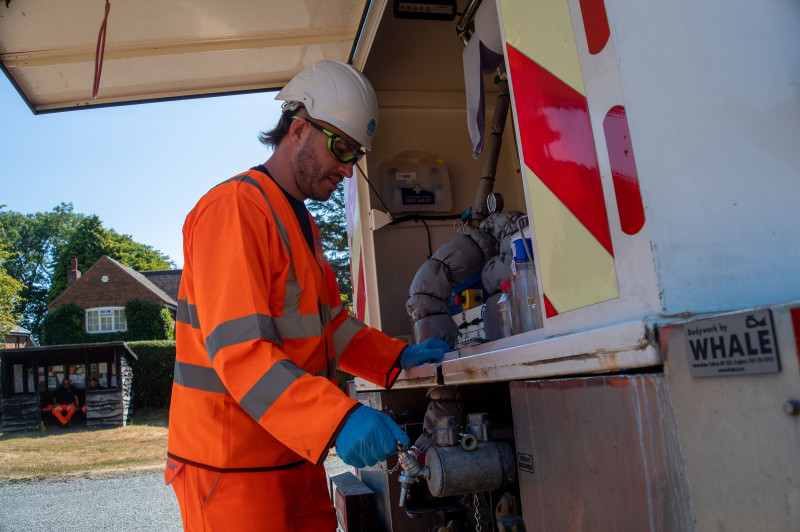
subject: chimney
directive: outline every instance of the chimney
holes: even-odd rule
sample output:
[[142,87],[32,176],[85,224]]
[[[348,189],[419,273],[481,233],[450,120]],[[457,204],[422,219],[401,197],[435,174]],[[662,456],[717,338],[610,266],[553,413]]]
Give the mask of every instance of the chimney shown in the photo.
[[72,258],[70,268],[67,272],[67,288],[71,287],[81,276],[81,272],[78,269],[77,262],[77,258]]

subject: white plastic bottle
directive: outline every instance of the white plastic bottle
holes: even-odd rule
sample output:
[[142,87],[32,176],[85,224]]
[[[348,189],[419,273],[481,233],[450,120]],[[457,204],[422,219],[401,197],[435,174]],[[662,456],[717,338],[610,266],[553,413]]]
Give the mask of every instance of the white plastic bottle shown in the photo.
[[523,242],[523,238],[514,242],[514,258],[511,269],[511,283],[516,312],[515,329],[517,333],[523,333],[536,328],[536,317],[538,302],[538,291],[534,265],[532,261],[528,256],[528,250],[531,246],[531,239],[524,239],[528,242]]
[[515,333],[513,302],[512,290],[510,281],[506,281],[501,284],[502,294],[497,304],[497,308],[499,316],[501,337],[505,338],[511,336]]

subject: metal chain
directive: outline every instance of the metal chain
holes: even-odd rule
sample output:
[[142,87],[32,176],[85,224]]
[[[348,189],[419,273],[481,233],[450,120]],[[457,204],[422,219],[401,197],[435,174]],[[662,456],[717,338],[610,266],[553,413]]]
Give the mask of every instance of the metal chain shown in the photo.
[[398,470],[400,463],[399,465],[399,461],[394,467],[388,470],[384,469],[383,466],[378,463],[378,468],[387,473],[387,475],[391,475]]
[[[427,443],[423,445],[419,448],[414,451],[415,456],[418,456],[424,454],[430,446],[434,440],[430,439]],[[397,463],[392,469],[387,470],[382,467],[380,463],[377,464],[379,468],[383,471],[387,473],[387,475],[391,475],[397,471],[400,466],[399,459]]]
[[482,532],[482,527],[480,521],[481,515],[479,511],[479,501],[477,493],[473,493],[473,503],[475,508],[475,512],[474,517],[476,521],[476,529],[475,527],[476,532]]

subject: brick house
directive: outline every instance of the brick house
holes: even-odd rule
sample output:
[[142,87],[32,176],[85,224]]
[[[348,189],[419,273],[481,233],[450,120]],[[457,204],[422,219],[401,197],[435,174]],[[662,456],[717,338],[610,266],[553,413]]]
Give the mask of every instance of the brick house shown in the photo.
[[31,336],[31,332],[19,326],[14,326],[5,336],[3,339],[4,349],[18,348],[38,347],[35,341]]
[[182,270],[174,270],[138,272],[104,255],[87,271],[83,274],[78,270],[77,259],[72,259],[70,269],[67,273],[67,289],[48,306],[48,313],[52,313],[65,305],[73,303],[85,310],[84,329],[89,334],[126,331],[125,305],[134,300],[157,304],[168,309],[174,321],[177,307],[177,296]]

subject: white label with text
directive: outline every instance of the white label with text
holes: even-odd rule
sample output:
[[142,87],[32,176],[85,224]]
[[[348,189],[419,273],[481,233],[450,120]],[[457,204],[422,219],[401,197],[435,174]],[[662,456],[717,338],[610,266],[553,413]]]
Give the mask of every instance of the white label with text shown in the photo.
[[695,377],[720,376],[778,372],[780,367],[777,347],[770,310],[766,309],[725,316],[699,320],[686,325],[686,335],[691,375]]

